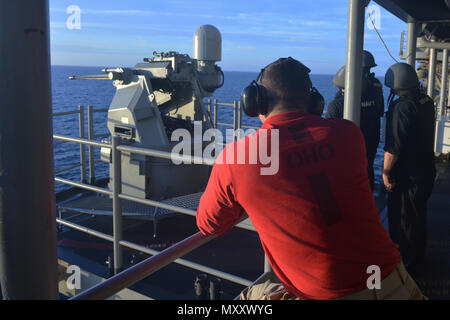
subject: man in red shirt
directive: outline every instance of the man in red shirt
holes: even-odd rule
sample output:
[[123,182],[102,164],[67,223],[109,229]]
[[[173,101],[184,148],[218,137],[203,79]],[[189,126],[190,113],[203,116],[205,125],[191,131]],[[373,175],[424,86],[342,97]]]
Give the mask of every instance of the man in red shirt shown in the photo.
[[[401,263],[401,256],[381,223],[369,183],[364,138],[358,127],[349,121],[338,119],[324,119],[307,112],[311,97],[312,87],[308,68],[293,58],[284,58],[272,63],[261,72],[258,82],[245,89],[243,95],[243,108],[250,115],[259,114],[264,126],[254,134],[226,146],[219,158],[228,160],[215,163],[207,188],[201,199],[197,214],[197,224],[203,235],[221,234],[231,228],[247,212],[259,236],[264,250],[275,273],[281,281],[287,294],[300,299],[376,299],[395,298],[399,299],[422,298],[420,291]],[[278,156],[278,168],[268,173],[261,170],[268,166],[259,159],[255,165],[250,160],[255,150],[251,147],[257,139],[261,150],[261,142],[265,137],[272,152],[271,157]],[[378,270],[379,281],[371,287],[369,279],[372,275],[371,270]],[[263,292],[260,296],[247,296],[252,299],[267,299],[268,294]],[[245,152],[245,161],[236,161],[238,152]],[[254,112],[254,105],[248,106],[248,101],[256,102],[258,112]]]

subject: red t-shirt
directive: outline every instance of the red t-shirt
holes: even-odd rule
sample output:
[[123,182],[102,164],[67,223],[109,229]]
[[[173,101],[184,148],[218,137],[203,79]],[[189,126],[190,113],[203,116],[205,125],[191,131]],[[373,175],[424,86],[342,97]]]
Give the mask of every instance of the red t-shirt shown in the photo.
[[[207,187],[201,199],[197,214],[197,225],[204,235],[223,233],[233,226],[246,211],[259,235],[262,245],[274,271],[289,292],[303,299],[330,299],[347,295],[367,288],[367,280],[373,273],[367,274],[367,266],[376,265],[381,268],[381,280],[392,272],[402,258],[381,222],[369,184],[364,138],[359,128],[349,121],[340,119],[325,119],[300,111],[294,111],[272,116],[266,120],[262,127],[272,136],[275,129],[279,129],[279,168],[275,175],[261,175],[261,168],[270,167],[266,162],[251,165],[247,154],[245,164],[215,164]],[[230,148],[242,148],[249,151],[251,135],[234,143],[227,145],[222,154],[230,153]],[[261,138],[261,129],[253,137]]]

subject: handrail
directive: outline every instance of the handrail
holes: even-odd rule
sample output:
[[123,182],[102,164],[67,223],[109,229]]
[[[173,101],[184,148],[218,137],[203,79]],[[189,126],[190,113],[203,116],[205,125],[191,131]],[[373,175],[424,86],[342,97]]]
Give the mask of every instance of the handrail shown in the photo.
[[[184,259],[178,258],[171,262],[190,268],[216,276],[221,278],[244,286],[248,286],[252,284],[252,281],[243,278],[235,275],[224,272]],[[60,224],[68,227],[88,234],[102,239],[111,242],[115,241],[114,240],[113,236],[98,231],[63,219],[57,218],[56,221]],[[120,244],[125,247],[145,253],[154,256],[162,252],[125,240],[121,240]]]
[[79,110],[73,110],[75,111],[70,111],[55,113],[52,114],[53,117],[62,116],[75,114],[79,114],[82,112]]
[[[238,276],[221,271],[184,259],[179,258],[172,261],[172,262],[183,266],[221,278],[244,286],[248,286],[252,284],[252,281],[243,278]],[[120,244],[125,247],[143,252],[152,255],[158,255],[161,251],[154,250],[125,240],[121,240]]]
[[91,191],[97,192],[102,194],[111,195],[112,195],[112,192],[110,190],[94,186],[89,185],[87,184],[79,183],[64,179],[57,177],[55,177],[55,181],[58,182],[65,184],[72,185],[72,186],[82,188]]
[[221,106],[225,106],[234,107],[234,104],[232,103],[225,103],[217,102],[217,105]]
[[79,144],[95,146],[100,147],[107,148],[111,149],[112,148],[110,144],[103,143],[87,139],[71,137],[70,136],[58,135],[56,134],[52,136],[54,139],[59,140],[70,142],[79,143]]
[[199,232],[163,251],[159,254],[151,257],[134,266],[127,269],[117,274],[106,281],[99,284],[87,290],[72,298],[71,300],[102,300],[110,297],[120,291],[149,276],[155,272],[171,263],[174,260],[183,256],[193,250],[203,245],[217,237],[218,236],[204,236]]
[[[107,280],[87,290],[72,298],[71,300],[101,300],[106,299],[126,288],[147,277],[181,257],[203,245],[218,237],[220,235],[211,235],[205,236],[200,232],[195,234],[160,252],[160,253],[145,260],[138,264],[119,273]],[[237,222],[239,223],[248,218],[246,214]],[[247,281],[244,285],[251,285],[253,281]]]
[[104,112],[108,112],[109,110],[108,108],[105,108],[101,109],[93,109],[92,112],[97,113]]
[[207,158],[192,156],[183,156],[178,154],[174,154],[170,152],[162,151],[154,149],[149,149],[138,147],[132,147],[123,145],[117,146],[117,150],[122,151],[149,156],[173,160],[183,161],[184,163],[199,164],[213,166],[215,162],[215,158]]
[[113,242],[113,237],[109,235],[92,229],[87,227],[82,226],[78,224],[70,222],[69,221],[58,218],[56,220],[57,224],[58,223],[79,231],[81,231],[85,233],[99,238],[108,241]]
[[217,123],[217,125],[222,126],[230,127],[234,127],[234,125],[233,124],[223,123]]

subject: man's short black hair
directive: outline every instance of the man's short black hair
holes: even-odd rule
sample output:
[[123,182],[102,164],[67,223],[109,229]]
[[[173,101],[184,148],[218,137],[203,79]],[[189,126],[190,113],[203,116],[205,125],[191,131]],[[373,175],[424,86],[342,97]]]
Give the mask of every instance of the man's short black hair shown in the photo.
[[309,76],[310,69],[297,60],[290,57],[287,58],[281,58],[270,64],[262,70],[258,80],[266,87],[267,87],[277,100],[286,104],[294,104],[308,99],[312,83]]

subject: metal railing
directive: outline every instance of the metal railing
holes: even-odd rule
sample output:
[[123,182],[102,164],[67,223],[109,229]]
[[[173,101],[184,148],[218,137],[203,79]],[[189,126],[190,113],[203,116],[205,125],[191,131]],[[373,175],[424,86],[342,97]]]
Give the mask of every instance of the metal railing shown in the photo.
[[[195,157],[176,155],[163,151],[126,146],[121,144],[121,138],[116,136],[112,137],[112,144],[108,144],[77,138],[55,135],[55,139],[96,147],[110,148],[112,152],[112,177],[113,183],[112,190],[75,182],[55,177],[55,181],[92,191],[111,196],[113,200],[113,235],[111,236],[69,221],[60,218],[56,219],[57,223],[108,241],[113,242],[114,270],[116,275],[120,273],[120,277],[114,277],[102,284],[89,290],[89,293],[83,294],[75,298],[107,298],[109,293],[114,290],[113,294],[136,282],[144,278],[168,264],[175,262],[228,280],[232,282],[246,286],[250,285],[252,281],[195,263],[178,258],[216,237],[205,237],[199,233],[161,252],[147,248],[131,242],[125,241],[122,237],[122,199],[137,202],[194,216],[196,215],[196,211],[176,206],[166,204],[162,202],[134,197],[121,193],[121,152],[127,152],[168,159],[174,159],[186,162],[207,165],[214,165],[214,159],[199,159]],[[123,265],[123,247],[127,247],[155,256],[146,260],[157,261],[157,268],[152,266],[154,262],[150,262],[151,268],[142,268],[141,264],[134,266],[131,270],[139,266],[138,271],[131,271],[121,272]],[[237,226],[245,229],[254,231],[254,227],[242,221]],[[131,273],[133,279],[127,279]]]
[[[220,126],[231,127],[235,130],[244,129],[252,129],[257,130],[261,127],[246,125],[242,125],[243,116],[243,112],[240,101],[235,101],[232,103],[222,103],[217,99],[209,99],[206,103],[209,113],[212,117],[212,121],[215,129]],[[219,106],[229,107],[233,107],[233,123],[226,123],[218,122]],[[243,138],[240,136],[240,132],[238,132],[238,138]]]
[[[70,111],[65,112],[53,113],[53,117],[59,117],[77,114],[78,116],[78,120],[79,134],[80,138],[84,138],[84,124],[85,126],[84,117],[84,106],[78,106],[78,110]],[[80,146],[80,161],[76,164],[59,170],[54,173],[60,173],[74,169],[80,167],[80,182],[86,182],[85,169],[85,163],[84,158],[85,160],[84,148]],[[66,143],[66,141],[57,141],[59,142],[54,142],[54,146],[57,146]]]
[[[89,171],[89,184],[94,185],[96,180],[95,175],[95,158],[93,146],[88,146],[88,160],[89,165],[87,165],[86,158],[86,151],[84,145],[80,144],[80,161],[77,163],[68,167],[62,168],[55,172],[56,174],[72,170],[80,167],[80,183],[87,183],[87,177],[86,172]],[[86,138],[86,125],[85,118],[86,110],[84,106],[80,105],[77,110],[55,113],[53,113],[53,117],[58,117],[74,115],[78,115],[78,132],[79,138],[83,139]],[[97,138],[106,137],[110,134],[94,134],[94,113],[107,112],[109,109],[95,109],[90,104],[87,108],[87,136],[88,140],[93,140]],[[62,140],[55,138],[55,140],[61,140],[54,142],[54,147],[71,141]]]
[[[259,130],[258,126],[243,125],[242,122],[243,115],[241,106],[239,101],[235,101],[232,103],[222,103],[215,99],[210,99],[205,102],[207,106],[215,128],[222,126],[233,128],[234,130],[243,129],[250,129]],[[99,134],[95,134],[94,129],[94,114],[99,113],[108,112],[108,108],[96,109],[90,105],[87,106],[87,124],[85,120],[86,112],[85,106],[80,105],[77,110],[55,113],[54,112],[53,117],[58,117],[74,115],[78,115],[78,137],[82,139],[86,138],[91,141],[95,139],[110,136],[110,133]],[[60,173],[80,168],[80,183],[87,183],[87,171],[89,178],[89,184],[94,185],[96,181],[95,170],[95,164],[100,161],[95,161],[94,146],[88,144],[88,163],[86,160],[86,150],[85,145],[80,144],[80,160],[79,162],[68,167],[62,168],[54,173]],[[233,107],[233,123],[224,123],[218,122],[218,118],[219,106],[229,107]],[[54,147],[71,141],[62,140],[54,138],[59,141],[54,141]],[[238,131],[237,130],[238,138],[242,138],[242,132]],[[87,130],[87,137],[86,134],[86,128]]]
[[[112,137],[111,144],[104,143],[93,140],[93,130],[88,130],[88,140],[82,136],[79,138],[60,135],[54,135],[54,139],[66,143],[70,142],[80,144],[80,150],[87,146],[90,150],[95,147],[110,148],[112,155],[111,172],[112,190],[91,185],[82,180],[80,183],[56,177],[54,181],[106,195],[111,196],[113,204],[113,232],[112,236],[60,218],[55,219],[58,224],[80,231],[113,243],[113,256],[115,276],[100,284],[78,295],[73,299],[105,299],[141,280],[165,266],[173,262],[213,275],[244,286],[252,285],[253,281],[180,258],[186,254],[215,238],[215,236],[206,237],[198,233],[161,252],[127,241],[123,239],[122,199],[165,209],[184,214],[195,216],[196,211],[153,200],[139,198],[122,193],[121,166],[121,153],[126,152],[160,158],[183,161],[185,163],[192,163],[213,166],[215,159],[208,159],[178,155],[158,150],[127,146],[121,144],[121,138],[116,136]],[[123,271],[123,247],[127,247],[153,256],[134,266]],[[233,124],[225,124],[237,129],[242,128],[242,111],[238,102],[231,104],[219,103],[216,99],[213,104],[211,100],[207,103],[210,110],[214,106],[214,118],[215,125],[222,125],[217,123],[217,114],[218,106],[234,106]],[[235,226],[248,230],[255,231],[254,226],[243,219]],[[83,107],[78,110],[71,112],[65,112],[64,115],[76,113],[83,114]],[[89,113],[105,111],[89,109]],[[88,122],[92,124],[92,117],[88,116]],[[80,128],[82,128],[83,121],[80,121]],[[257,127],[247,126],[256,129]]]
[[[75,300],[91,300],[106,299],[118,292],[149,276],[182,256],[203,245],[216,238],[216,236],[212,236],[204,237],[201,233],[197,233],[163,251],[120,273],[96,286],[85,291],[72,299]],[[248,286],[252,284],[252,282],[241,278],[239,281],[242,285]],[[228,280],[235,282],[237,282],[237,277],[232,275]],[[223,277],[224,273],[216,273],[216,275]],[[205,270],[205,271],[211,273],[215,269]]]

